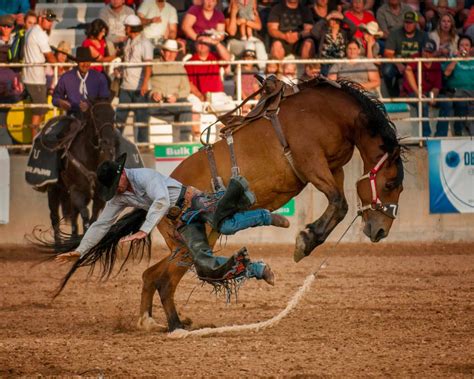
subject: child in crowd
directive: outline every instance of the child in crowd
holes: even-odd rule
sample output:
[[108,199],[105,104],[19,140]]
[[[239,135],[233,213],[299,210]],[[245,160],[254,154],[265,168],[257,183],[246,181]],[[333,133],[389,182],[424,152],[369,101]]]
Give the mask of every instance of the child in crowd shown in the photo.
[[257,11],[257,0],[236,0],[238,4],[238,13],[237,24],[239,25],[241,37],[242,40],[250,40],[253,36],[253,28],[247,24],[250,22],[253,22],[255,19],[255,14]]

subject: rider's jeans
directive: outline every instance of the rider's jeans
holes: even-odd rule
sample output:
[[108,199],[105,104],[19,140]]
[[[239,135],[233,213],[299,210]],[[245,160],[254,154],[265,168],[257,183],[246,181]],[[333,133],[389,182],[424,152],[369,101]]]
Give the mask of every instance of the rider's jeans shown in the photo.
[[225,235],[230,235],[234,234],[239,231],[252,227],[262,226],[267,225],[271,225],[271,214],[268,210],[264,209],[255,209],[257,210],[252,210],[235,213],[232,217],[226,218],[222,223],[219,232]]
[[[258,262],[250,262],[247,266],[247,268],[246,277],[251,278],[262,279],[264,268],[265,270],[266,264],[261,261],[256,261]],[[219,265],[225,264],[228,260],[229,259],[228,257],[220,256],[216,256],[215,258]]]

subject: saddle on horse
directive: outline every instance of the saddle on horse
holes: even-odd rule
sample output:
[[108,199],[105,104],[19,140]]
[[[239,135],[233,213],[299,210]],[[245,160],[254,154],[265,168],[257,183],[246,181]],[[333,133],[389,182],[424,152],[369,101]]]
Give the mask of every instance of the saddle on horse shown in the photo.
[[75,118],[67,116],[58,116],[48,121],[45,126],[35,138],[33,144],[28,160],[25,175],[25,180],[36,190],[44,192],[48,184],[56,183],[58,180],[62,155],[68,149],[78,133],[82,130],[83,126],[81,122]]

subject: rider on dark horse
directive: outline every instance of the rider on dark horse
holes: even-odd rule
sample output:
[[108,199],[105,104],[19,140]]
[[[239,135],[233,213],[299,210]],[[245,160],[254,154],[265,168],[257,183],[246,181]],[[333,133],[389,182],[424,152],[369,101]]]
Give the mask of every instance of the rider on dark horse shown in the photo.
[[89,106],[88,99],[105,98],[109,98],[110,94],[107,80],[104,74],[94,69],[90,69],[91,65],[95,60],[92,56],[89,48],[85,47],[78,47],[75,59],[78,64],[78,66],[62,75],[57,84],[54,90],[52,102],[56,106],[66,111],[69,116],[73,116],[81,120],[82,114],[88,110]]
[[60,262],[82,258],[101,240],[110,229],[121,212],[127,207],[141,208],[147,211],[145,221],[137,232],[127,237],[122,238],[121,242],[145,239],[165,216],[175,222],[182,240],[191,253],[197,274],[200,278],[211,282],[242,277],[262,279],[273,286],[274,275],[269,266],[262,262],[251,262],[244,248],[229,258],[213,255],[206,233],[206,222],[222,234],[233,234],[246,228],[267,225],[271,225],[288,228],[289,223],[286,218],[263,209],[248,210],[255,200],[253,193],[249,191],[247,182],[241,177],[231,178],[226,191],[218,195],[206,194],[190,186],[186,187],[174,179],[148,168],[124,169],[126,154],[122,154],[116,161],[105,161],[98,167],[97,174],[101,196],[107,203],[99,218],[90,226],[76,250],[58,255],[56,260]]

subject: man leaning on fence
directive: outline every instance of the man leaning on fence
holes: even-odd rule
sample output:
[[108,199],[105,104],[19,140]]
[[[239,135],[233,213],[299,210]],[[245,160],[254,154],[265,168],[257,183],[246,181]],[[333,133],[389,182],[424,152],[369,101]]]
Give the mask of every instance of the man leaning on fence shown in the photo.
[[[150,41],[143,36],[143,27],[140,18],[135,15],[130,15],[124,20],[126,34],[128,38],[124,48],[124,63],[138,63],[151,62],[153,58],[153,47]],[[151,76],[151,66],[124,66],[122,69],[122,83],[120,88],[119,103],[146,103],[149,86],[149,80]],[[149,137],[148,128],[148,110],[145,108],[134,108],[134,122],[140,124],[135,126],[134,132],[135,142],[148,142]],[[130,109],[119,109],[116,114],[116,120],[119,125],[120,130],[123,132],[128,114]]]
[[[56,19],[54,12],[48,9],[43,9],[39,15],[37,24],[27,31],[25,38],[24,55],[24,62],[28,64],[35,63],[46,63],[44,62],[55,63],[57,61],[50,47],[48,32],[52,30],[53,23]],[[23,81],[33,104],[45,104],[47,101],[47,96],[46,73],[45,66],[32,66],[23,68]],[[47,112],[47,108],[32,108],[32,136],[36,135],[39,130],[40,123],[42,122],[44,114]]]
[[[190,92],[190,86],[186,70],[183,66],[166,62],[175,62],[180,48],[176,40],[167,39],[161,47],[161,57],[153,61],[156,62],[164,62],[161,64],[155,64],[152,66],[151,89],[149,97],[151,101],[161,103],[163,106],[150,111],[151,114],[170,123],[181,122],[190,122],[192,119],[192,110],[190,105],[164,107],[165,104],[174,104],[186,102]],[[189,125],[173,125],[173,142],[189,141],[192,137],[192,127]]]

